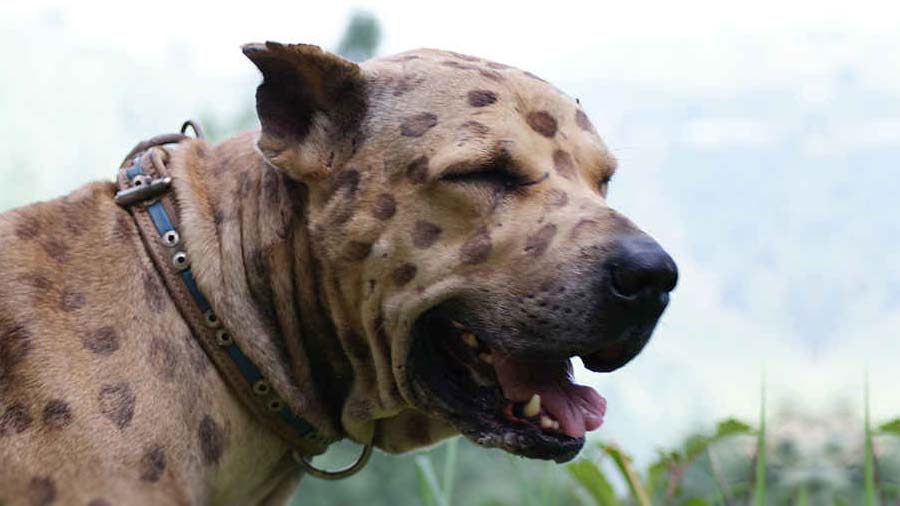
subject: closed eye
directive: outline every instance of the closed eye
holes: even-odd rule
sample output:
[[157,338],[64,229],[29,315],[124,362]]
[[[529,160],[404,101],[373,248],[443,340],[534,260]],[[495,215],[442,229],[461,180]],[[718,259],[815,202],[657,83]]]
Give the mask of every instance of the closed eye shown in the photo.
[[484,186],[488,185],[493,187],[511,190],[520,187],[534,184],[539,181],[529,181],[526,176],[514,170],[507,156],[501,156],[484,165],[472,168],[461,166],[448,169],[439,177],[440,181],[457,184],[468,184]]

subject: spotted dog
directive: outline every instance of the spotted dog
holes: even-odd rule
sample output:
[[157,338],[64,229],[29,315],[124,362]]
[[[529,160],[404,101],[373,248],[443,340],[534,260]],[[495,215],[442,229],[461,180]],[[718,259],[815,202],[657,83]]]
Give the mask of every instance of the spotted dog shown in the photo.
[[[534,75],[503,64],[446,51],[417,50],[356,65],[313,46],[270,43],[245,45],[244,52],[263,74],[255,99],[261,128],[214,145],[191,139],[163,149],[172,177],[182,235],[198,285],[236,341],[286,403],[322,434],[369,444],[388,452],[406,452],[460,433],[479,444],[528,457],[566,461],[580,450],[585,434],[601,425],[606,403],[594,389],[572,383],[570,357],[579,356],[592,371],[611,371],[630,361],[645,346],[676,282],[676,265],[658,244],[605,202],[616,163],[578,102]],[[288,445],[245,408],[201,348],[149,255],[131,214],[114,203],[115,185],[98,181],[57,199],[0,214],[0,503],[6,505],[277,504],[291,494],[299,476]]]

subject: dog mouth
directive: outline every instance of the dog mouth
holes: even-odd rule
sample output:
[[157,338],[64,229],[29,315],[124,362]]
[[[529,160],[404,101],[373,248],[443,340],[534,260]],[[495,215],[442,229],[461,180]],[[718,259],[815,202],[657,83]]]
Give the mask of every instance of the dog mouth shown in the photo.
[[571,357],[544,357],[506,352],[491,343],[499,342],[496,336],[481,335],[445,308],[437,307],[425,313],[414,325],[412,346],[408,364],[412,390],[421,409],[435,411],[450,422],[465,436],[480,445],[499,448],[521,456],[565,462],[574,458],[583,446],[585,433],[601,427],[606,408],[606,400],[592,388],[573,383]]

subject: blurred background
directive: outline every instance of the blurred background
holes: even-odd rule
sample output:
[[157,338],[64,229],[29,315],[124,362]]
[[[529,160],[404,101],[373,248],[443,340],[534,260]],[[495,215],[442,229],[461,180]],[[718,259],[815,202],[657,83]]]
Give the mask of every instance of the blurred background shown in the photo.
[[[139,140],[176,129],[186,117],[199,118],[214,141],[257,126],[252,96],[260,76],[238,50],[245,41],[313,42],[357,61],[419,47],[436,47],[475,55],[530,70],[578,98],[620,163],[608,200],[660,241],[678,262],[682,278],[652,342],[630,366],[607,376],[577,370],[578,380],[596,386],[609,402],[605,425],[594,434],[587,460],[598,463],[621,503],[642,503],[627,475],[616,472],[616,448],[621,448],[649,489],[654,464],[665,463],[664,486],[649,491],[653,504],[740,504],[759,483],[760,451],[768,450],[769,502],[811,500],[810,504],[863,504],[867,479],[877,482],[881,501],[896,501],[898,477],[890,421],[900,414],[900,260],[900,36],[897,7],[867,2],[757,2],[732,5],[721,2],[554,2],[534,7],[522,2],[268,2],[231,7],[221,2],[154,2],[153,6],[85,0],[69,3],[35,0],[0,5],[0,211],[66,193],[92,179],[111,179],[122,156]],[[295,504],[440,504],[445,497],[426,494],[430,467],[438,470],[440,485],[454,490],[450,504],[591,504],[598,499],[573,468],[525,462],[463,443],[416,456],[380,457],[360,475],[337,485],[306,479]],[[866,439],[864,380],[869,383],[872,436]],[[704,434],[704,450],[691,458],[691,441]],[[767,417],[760,418],[764,383]],[[759,445],[763,419],[769,428]]]

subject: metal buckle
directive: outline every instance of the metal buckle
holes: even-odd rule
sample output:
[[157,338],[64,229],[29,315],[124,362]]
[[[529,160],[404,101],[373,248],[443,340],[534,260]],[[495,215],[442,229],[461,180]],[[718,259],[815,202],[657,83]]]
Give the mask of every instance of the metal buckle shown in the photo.
[[114,201],[120,206],[127,207],[140,202],[154,198],[165,192],[171,187],[172,181],[172,177],[165,177],[152,180],[148,183],[137,185],[117,192],[114,197]]
[[368,462],[371,456],[373,447],[371,442],[363,446],[362,452],[354,463],[342,469],[331,471],[318,468],[314,466],[310,459],[299,454],[296,450],[292,452],[293,458],[305,471],[318,478],[326,480],[339,480],[353,475],[360,471]]

